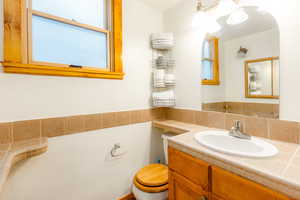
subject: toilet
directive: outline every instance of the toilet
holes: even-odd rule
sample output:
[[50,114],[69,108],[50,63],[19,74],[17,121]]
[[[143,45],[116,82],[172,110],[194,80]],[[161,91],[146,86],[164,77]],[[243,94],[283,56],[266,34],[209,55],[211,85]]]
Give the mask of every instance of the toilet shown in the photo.
[[[139,170],[136,174],[133,181],[133,186],[132,191],[136,199],[137,200],[167,200],[168,196],[168,168],[166,165],[160,164],[150,164]],[[167,139],[172,136],[164,133],[162,136],[164,148],[164,152],[166,163],[167,165],[168,161],[168,144]]]

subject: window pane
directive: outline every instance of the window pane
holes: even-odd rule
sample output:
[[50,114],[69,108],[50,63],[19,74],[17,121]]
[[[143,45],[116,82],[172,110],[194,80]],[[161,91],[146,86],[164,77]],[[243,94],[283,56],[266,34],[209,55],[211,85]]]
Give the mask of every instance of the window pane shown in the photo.
[[33,16],[32,21],[32,51],[34,61],[47,62],[54,63],[79,65],[102,68],[106,68],[108,64],[107,61],[107,37],[105,33],[98,32],[63,23],[41,17],[37,16]]
[[78,22],[95,26],[102,28],[107,28],[106,21],[106,0],[32,0],[32,9],[43,12],[53,15],[69,19],[73,19]]
[[209,41],[205,40],[204,42],[203,49],[203,57],[201,58],[211,58],[211,54],[210,45]]
[[214,48],[215,50],[214,43],[215,41],[214,40],[210,40],[209,42],[210,50],[210,58],[213,59],[214,59],[214,55],[215,57],[214,52]]
[[203,62],[202,60],[202,80],[213,80],[213,65],[211,61],[208,61],[204,60]]

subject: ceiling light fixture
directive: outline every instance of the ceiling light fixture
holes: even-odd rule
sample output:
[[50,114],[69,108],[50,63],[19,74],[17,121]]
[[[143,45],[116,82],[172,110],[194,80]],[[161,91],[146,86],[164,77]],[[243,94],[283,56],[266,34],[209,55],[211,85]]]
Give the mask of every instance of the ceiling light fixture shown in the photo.
[[217,9],[217,13],[221,16],[225,16],[230,14],[231,13],[237,8],[238,8],[238,2],[236,2],[232,0],[221,0],[218,5],[216,9]]
[[231,25],[235,25],[240,24],[246,21],[249,17],[248,15],[243,8],[239,7],[241,8],[238,8],[234,11],[231,13],[226,22],[227,22],[227,24]]
[[216,18],[215,18],[209,14],[206,12],[216,8],[218,15],[224,16],[230,14],[226,22],[230,25],[236,25],[245,22],[249,17],[248,15],[243,8],[238,5],[240,0],[215,0],[215,3],[211,4],[207,6],[203,5],[202,0],[197,0],[197,11],[194,16],[193,22],[193,26],[196,27],[201,27],[199,26],[206,28],[209,33],[214,33],[220,31],[222,27],[220,25],[216,20]]
[[[208,33],[215,33],[221,30],[221,27],[219,23],[212,17],[205,13],[206,10],[211,8],[211,6],[209,7],[204,7],[202,4],[201,0],[198,0],[197,3],[197,11],[194,15],[193,22],[193,27],[203,27],[206,29]],[[213,5],[214,7],[217,5]]]

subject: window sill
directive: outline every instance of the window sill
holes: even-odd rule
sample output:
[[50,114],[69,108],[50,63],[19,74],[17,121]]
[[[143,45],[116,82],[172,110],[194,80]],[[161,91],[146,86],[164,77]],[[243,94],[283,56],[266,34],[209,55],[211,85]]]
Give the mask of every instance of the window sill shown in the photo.
[[91,69],[81,68],[57,67],[40,65],[27,64],[13,63],[5,62],[1,64],[3,64],[5,74],[6,73],[28,74],[37,75],[45,75],[58,76],[79,77],[93,78],[112,79],[117,79],[122,80],[124,77],[124,73],[115,72],[111,72],[102,70]]
[[244,97],[249,98],[257,98],[272,99],[279,99],[279,96],[265,95],[247,95]]
[[202,80],[201,84],[204,85],[220,85],[220,81],[216,80]]

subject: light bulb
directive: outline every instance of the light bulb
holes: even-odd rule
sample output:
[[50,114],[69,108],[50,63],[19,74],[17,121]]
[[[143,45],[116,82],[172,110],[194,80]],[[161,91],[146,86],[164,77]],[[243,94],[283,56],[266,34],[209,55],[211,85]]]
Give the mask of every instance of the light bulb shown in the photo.
[[237,9],[231,13],[226,22],[227,22],[227,24],[231,25],[235,25],[245,22],[249,17],[247,13],[245,12],[243,8],[239,8]]

